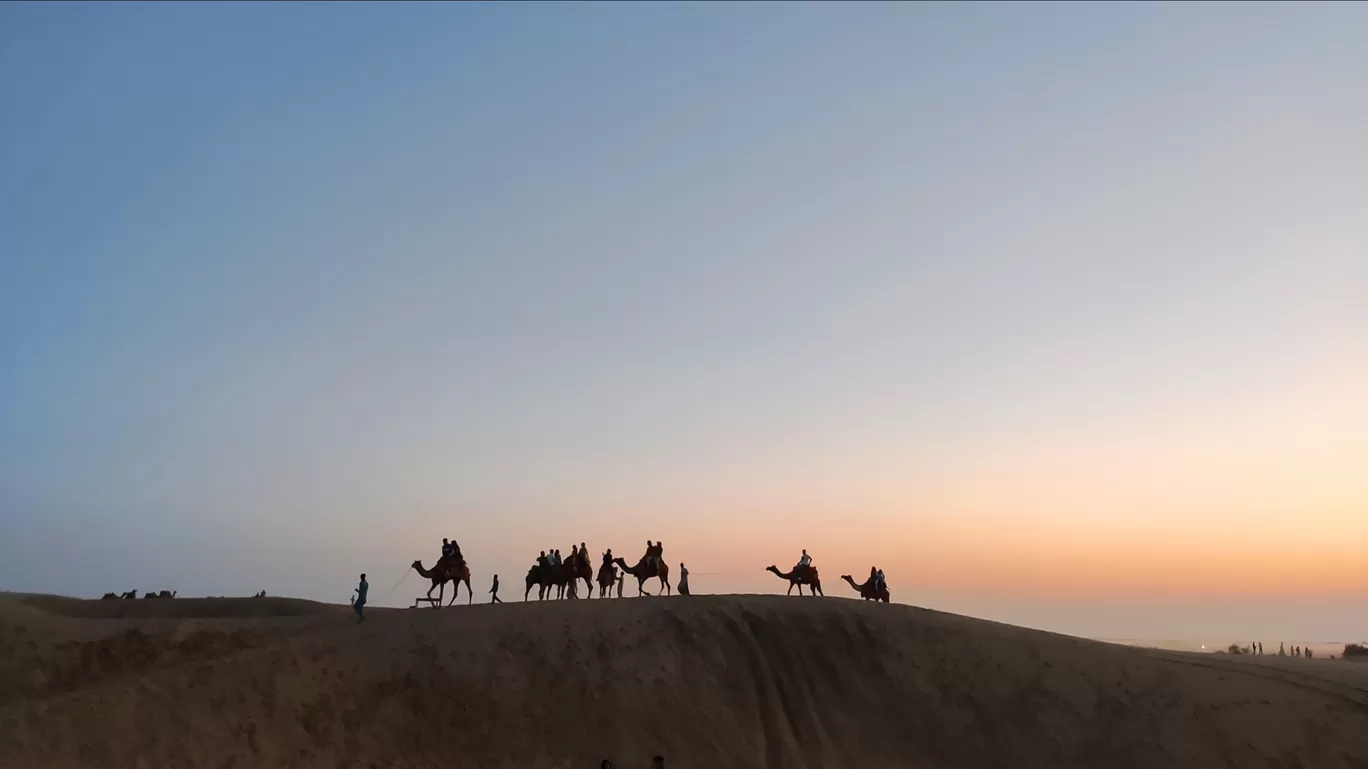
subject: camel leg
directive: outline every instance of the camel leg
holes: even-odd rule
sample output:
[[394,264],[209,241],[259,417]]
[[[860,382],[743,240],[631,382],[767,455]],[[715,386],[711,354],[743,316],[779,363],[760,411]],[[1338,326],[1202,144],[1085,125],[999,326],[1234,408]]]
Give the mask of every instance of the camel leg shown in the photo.
[[592,598],[593,592],[593,583],[591,577],[585,576],[583,579],[586,585],[586,598]]
[[[793,589],[795,585],[795,584],[791,582],[790,585],[789,589],[787,590],[786,595],[791,595]],[[799,588],[800,596],[801,594],[801,588]]]
[[467,587],[468,595],[468,606],[473,602],[473,590],[470,584],[469,577],[464,580]]
[[671,592],[671,586],[664,576],[660,577],[660,582],[662,586],[662,593],[665,595],[669,595]]

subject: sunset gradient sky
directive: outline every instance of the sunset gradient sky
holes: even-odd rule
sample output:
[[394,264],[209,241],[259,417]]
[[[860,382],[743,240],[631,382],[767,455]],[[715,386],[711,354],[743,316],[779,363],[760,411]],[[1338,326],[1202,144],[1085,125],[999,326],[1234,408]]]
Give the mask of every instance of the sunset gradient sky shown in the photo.
[[512,593],[538,549],[580,542],[634,556],[660,538],[672,564],[689,563],[695,592],[782,591],[762,567],[812,551],[834,596],[849,592],[835,577],[884,566],[898,601],[1094,637],[1328,640],[1368,636],[1368,8],[1365,4],[649,4],[0,4],[0,589],[78,594],[169,588],[189,594],[287,594],[344,602],[362,570],[380,603],[408,603],[418,580],[389,591],[412,558],[433,559],[443,536],[459,537],[483,592],[495,570]]

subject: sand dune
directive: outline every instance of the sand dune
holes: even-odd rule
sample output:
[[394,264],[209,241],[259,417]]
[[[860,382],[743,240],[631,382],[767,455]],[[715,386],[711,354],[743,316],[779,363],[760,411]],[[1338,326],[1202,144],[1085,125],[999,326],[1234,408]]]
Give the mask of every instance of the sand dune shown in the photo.
[[123,609],[44,598],[0,600],[0,752],[5,767],[594,767],[606,756],[619,767],[644,767],[657,751],[680,767],[1272,767],[1313,769],[1368,766],[1368,678],[1365,666],[1317,660],[1286,664],[1120,647],[907,607],[835,599],[719,596],[378,611],[358,626],[345,608],[276,599],[140,601]]

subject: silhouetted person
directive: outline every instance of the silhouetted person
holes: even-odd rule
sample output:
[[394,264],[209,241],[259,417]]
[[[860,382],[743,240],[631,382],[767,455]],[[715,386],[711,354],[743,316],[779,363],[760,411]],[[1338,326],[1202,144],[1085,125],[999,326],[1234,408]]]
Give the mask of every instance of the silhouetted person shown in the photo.
[[1259,654],[1261,657],[1264,653],[1264,651],[1261,641],[1259,644]]
[[364,621],[363,609],[366,601],[368,590],[368,583],[366,579],[366,574],[361,573],[359,587],[355,590],[356,596],[353,602],[353,608],[358,617],[357,623]]
[[491,603],[502,603],[501,599],[499,598],[497,594],[499,587],[499,578],[496,573],[493,577],[493,582],[490,591],[491,597]]
[[678,592],[682,595],[689,596],[688,577],[688,569],[682,561],[680,564],[680,579],[677,586]]
[[811,562],[811,558],[805,549],[803,549],[801,557],[795,567],[794,571],[804,571],[809,568]]
[[441,549],[441,561],[445,563],[450,561],[452,553],[452,547],[449,540],[447,538],[443,538],[443,543]]
[[1283,642],[1280,642],[1279,650],[1278,655],[1280,657],[1285,657],[1286,655],[1285,646]]
[[619,573],[616,584],[616,590],[618,599],[623,597],[624,575],[625,574]]
[[537,564],[540,568],[544,569],[549,566],[549,560],[547,554],[544,549],[540,554],[537,559]]
[[451,541],[451,554],[453,559],[453,563],[463,563],[463,556],[459,545],[454,538]]
[[612,552],[610,547],[603,555],[603,559],[602,563],[604,567],[608,567],[612,565],[613,557]]
[[1308,648],[1309,649],[1306,649],[1305,655],[1307,659],[1312,659],[1313,655],[1312,651]]

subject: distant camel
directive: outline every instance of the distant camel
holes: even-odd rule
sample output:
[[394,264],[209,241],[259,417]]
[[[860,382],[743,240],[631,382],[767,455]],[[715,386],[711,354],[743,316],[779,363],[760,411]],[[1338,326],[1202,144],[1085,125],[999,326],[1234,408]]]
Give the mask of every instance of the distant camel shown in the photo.
[[577,578],[573,575],[571,566],[568,562],[563,564],[534,565],[530,568],[526,580],[525,601],[533,585],[539,586],[539,600],[544,600],[550,596],[552,587],[556,588],[556,599],[566,598],[567,585]]
[[800,574],[797,569],[788,573],[781,573],[776,566],[770,565],[766,570],[771,572],[790,583],[788,591],[785,595],[790,595],[794,587],[798,588],[800,595],[802,595],[802,585],[809,585],[813,595],[825,595],[822,591],[818,571],[815,567],[810,566]]
[[129,591],[120,595],[121,599],[137,599],[137,590],[132,590],[134,591]]
[[592,566],[586,553],[577,553],[565,561],[564,565],[569,571],[569,576],[567,581],[572,582],[581,578],[586,585],[586,598],[593,598],[593,579],[594,575]]
[[449,564],[440,559],[430,571],[424,568],[420,560],[415,560],[412,564],[412,568],[425,578],[431,580],[431,585],[426,595],[427,599],[431,599],[431,589],[439,589],[439,596],[433,608],[439,608],[442,604],[445,584],[449,581],[454,582],[453,596],[448,606],[453,605],[459,594],[460,583],[464,582],[469,593],[468,604],[473,601],[473,593],[470,582],[470,574],[468,566],[463,560],[455,564]]
[[610,562],[602,565],[599,570],[597,580],[599,587],[599,594],[600,598],[607,597],[613,584],[617,581],[617,568]]
[[652,577],[658,577],[662,586],[662,592],[667,595],[671,592],[671,587],[669,581],[669,564],[660,559],[657,569],[653,570],[647,563],[647,559],[643,557],[636,567],[629,567],[622,558],[615,558],[614,563],[618,565],[623,572],[637,578],[639,595],[649,595],[643,588],[644,581]]
[[163,590],[158,593],[156,593],[149,591],[144,594],[144,599],[165,599],[174,598],[176,595],[176,591],[169,591]]
[[118,600],[119,598],[118,594],[112,592],[108,592],[103,595],[101,600]]
[[868,580],[864,583],[859,584],[855,583],[850,575],[842,575],[841,578],[849,583],[860,595],[865,600],[881,601],[888,604],[890,598],[890,594],[886,586],[882,590],[878,590],[873,580]]

